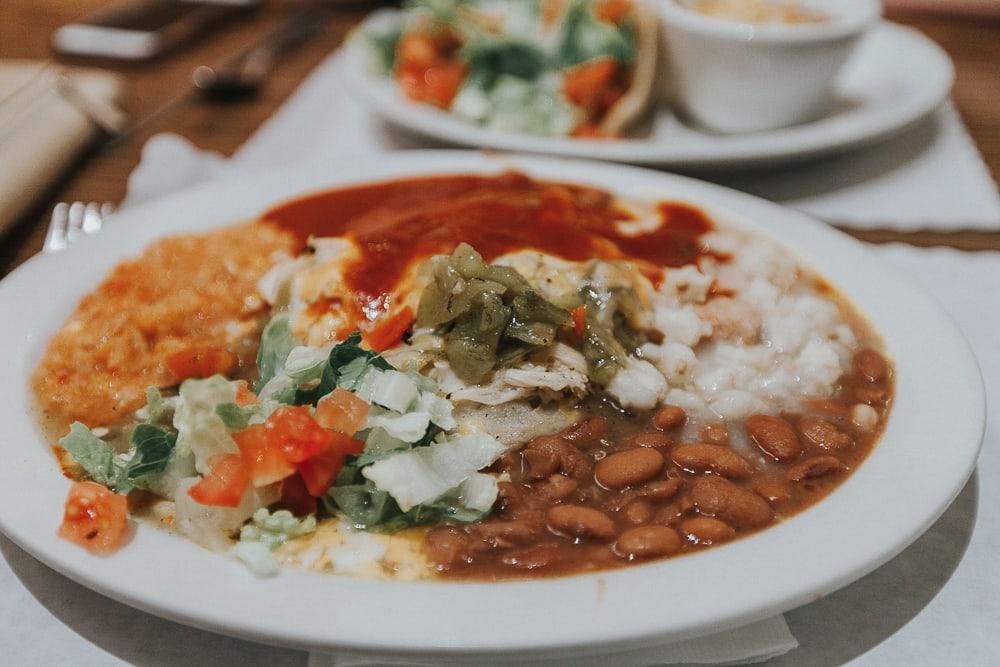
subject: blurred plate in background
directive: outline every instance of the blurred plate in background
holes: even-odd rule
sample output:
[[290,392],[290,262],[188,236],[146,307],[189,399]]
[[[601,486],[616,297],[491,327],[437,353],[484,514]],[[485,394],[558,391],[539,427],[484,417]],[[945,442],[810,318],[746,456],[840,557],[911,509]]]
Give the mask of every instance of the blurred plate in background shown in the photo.
[[[543,137],[499,131],[473,124],[445,111],[406,99],[391,79],[370,70],[365,42],[357,38],[347,42],[344,64],[353,92],[377,115],[396,126],[455,145],[586,158],[663,167],[724,169],[790,162],[835,154],[876,142],[900,132],[937,110],[949,96],[954,77],[954,67],[943,49],[917,31],[886,22],[866,36],[836,85],[836,99],[827,114],[812,122],[778,130],[736,135],[712,134],[684,124],[665,105],[655,108],[643,126],[629,138],[618,140],[589,140]],[[382,12],[372,16],[361,28],[385,18]]]

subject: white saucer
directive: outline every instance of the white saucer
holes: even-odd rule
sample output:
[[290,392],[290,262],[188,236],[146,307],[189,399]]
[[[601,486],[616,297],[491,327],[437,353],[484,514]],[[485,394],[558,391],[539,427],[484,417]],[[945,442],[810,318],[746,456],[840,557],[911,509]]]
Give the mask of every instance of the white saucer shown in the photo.
[[[364,43],[354,39],[346,48],[348,80],[371,111],[396,126],[452,144],[521,152],[529,152],[676,168],[728,168],[788,162],[834,154],[876,142],[908,128],[937,109],[947,99],[954,79],[954,68],[947,54],[936,44],[915,30],[885,22],[865,37],[837,83],[835,99],[826,115],[812,122],[779,130],[739,135],[716,135],[684,125],[667,107],[659,106],[647,123],[643,135],[616,141],[595,141],[564,138],[545,138],[486,129],[430,106],[409,101],[400,94],[393,81],[369,70]],[[382,12],[368,22],[386,19]]]

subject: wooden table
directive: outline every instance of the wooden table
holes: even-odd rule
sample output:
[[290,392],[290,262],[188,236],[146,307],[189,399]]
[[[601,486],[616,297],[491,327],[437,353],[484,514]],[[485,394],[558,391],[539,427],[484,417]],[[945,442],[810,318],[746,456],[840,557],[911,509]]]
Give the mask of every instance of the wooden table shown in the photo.
[[[142,128],[130,141],[110,152],[92,151],[80,158],[6,239],[0,241],[0,277],[41,249],[50,210],[56,201],[120,201],[125,193],[127,176],[139,161],[142,144],[154,133],[168,131],[183,135],[200,147],[231,155],[285,100],[301,81],[341,40],[368,10],[360,7],[328,6],[334,15],[325,32],[281,63],[262,94],[253,100],[236,104],[187,103]],[[926,16],[896,13],[889,18],[918,27],[943,46],[955,61],[958,77],[954,92],[955,100],[996,181],[1000,175],[1000,21]],[[144,117],[187,86],[191,70],[198,65],[215,63],[255,40],[295,9],[295,3],[271,1],[248,19],[229,25],[188,47],[148,64],[96,63],[119,72],[127,84],[123,107],[136,118]],[[51,58],[49,43],[53,29],[104,4],[108,0],[4,0],[0,15],[0,58]],[[942,234],[854,231],[855,236],[871,242],[901,241],[921,245],[945,244],[965,249],[1000,249],[1000,233],[967,232]],[[67,61],[76,64],[96,64],[83,61]]]

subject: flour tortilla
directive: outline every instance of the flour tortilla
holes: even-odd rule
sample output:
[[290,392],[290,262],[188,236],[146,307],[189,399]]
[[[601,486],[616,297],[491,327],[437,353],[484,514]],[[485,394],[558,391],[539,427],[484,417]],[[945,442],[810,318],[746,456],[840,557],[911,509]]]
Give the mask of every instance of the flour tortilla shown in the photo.
[[632,18],[636,31],[636,56],[633,67],[631,84],[625,93],[608,111],[600,124],[601,131],[610,136],[620,135],[642,117],[653,100],[659,64],[659,20],[644,3],[635,0]]

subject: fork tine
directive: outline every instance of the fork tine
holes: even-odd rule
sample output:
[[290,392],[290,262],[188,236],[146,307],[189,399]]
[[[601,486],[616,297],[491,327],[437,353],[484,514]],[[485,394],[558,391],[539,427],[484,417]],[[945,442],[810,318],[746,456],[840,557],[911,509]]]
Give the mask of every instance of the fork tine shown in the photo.
[[69,212],[67,230],[67,239],[70,244],[77,242],[82,236],[83,232],[82,230],[85,212],[86,208],[84,202],[73,202],[69,208]]
[[100,210],[100,205],[96,202],[89,202],[85,207],[81,229],[86,234],[93,234],[101,230],[103,223],[103,219]]
[[111,201],[107,201],[100,205],[100,213],[102,217],[102,224],[103,226],[103,221],[115,211],[115,206]]
[[69,209],[69,205],[63,202],[56,205],[53,209],[45,241],[43,247],[43,252],[55,252],[63,249],[68,245],[67,236]]

